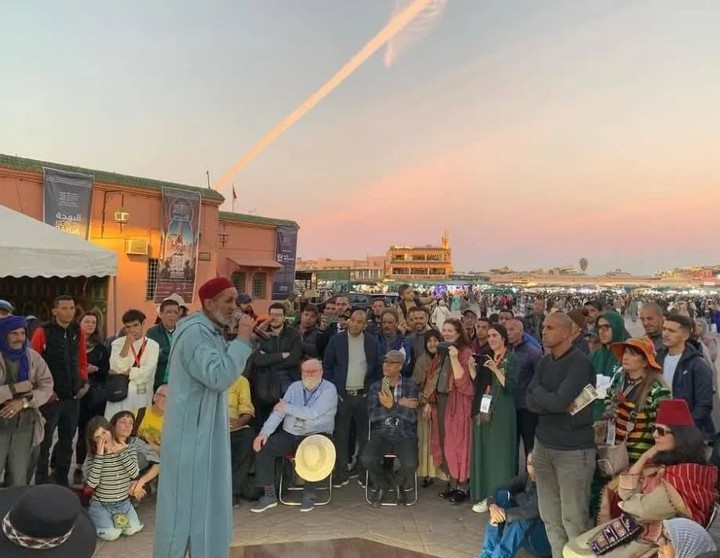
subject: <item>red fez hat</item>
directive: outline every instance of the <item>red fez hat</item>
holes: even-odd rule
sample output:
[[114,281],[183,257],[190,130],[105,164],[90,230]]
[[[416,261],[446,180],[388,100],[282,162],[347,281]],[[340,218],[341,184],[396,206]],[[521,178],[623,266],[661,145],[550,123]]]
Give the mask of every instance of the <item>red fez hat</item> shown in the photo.
[[687,403],[685,399],[666,399],[659,402],[657,415],[655,423],[670,426],[693,426],[694,422]]
[[214,298],[225,290],[228,289],[234,288],[234,286],[228,278],[224,277],[217,277],[207,281],[200,287],[198,292],[201,304],[204,304],[205,300]]

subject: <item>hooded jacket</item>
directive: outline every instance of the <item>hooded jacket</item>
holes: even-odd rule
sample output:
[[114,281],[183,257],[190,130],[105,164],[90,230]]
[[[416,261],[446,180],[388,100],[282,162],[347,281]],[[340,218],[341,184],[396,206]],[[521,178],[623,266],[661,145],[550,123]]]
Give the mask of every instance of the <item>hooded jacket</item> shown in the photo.
[[[685,349],[677,365],[672,383],[672,394],[674,398],[681,398],[686,400],[696,425],[706,436],[714,436],[715,430],[711,415],[713,407],[713,394],[712,371],[703,354],[690,343],[686,343]],[[664,347],[658,354],[658,362],[662,367],[669,350]]]
[[[620,364],[612,352],[609,346],[602,346],[590,354],[591,361],[595,370],[596,375],[602,375],[612,377]],[[620,314],[612,311],[608,311],[599,315],[598,319],[602,318],[608,321],[612,329],[612,338],[611,343],[622,342],[630,338],[625,328],[624,320]]]

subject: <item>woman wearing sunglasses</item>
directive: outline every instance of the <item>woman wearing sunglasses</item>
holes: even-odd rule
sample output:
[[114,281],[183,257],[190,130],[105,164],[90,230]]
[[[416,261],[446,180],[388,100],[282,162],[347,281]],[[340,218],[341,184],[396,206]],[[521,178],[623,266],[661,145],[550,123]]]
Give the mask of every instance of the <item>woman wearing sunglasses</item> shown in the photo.
[[681,399],[664,399],[659,405],[653,433],[654,443],[627,471],[609,483],[604,490],[598,521],[599,526],[570,541],[564,549],[564,557],[593,556],[592,543],[603,545],[603,530],[609,527],[611,521],[618,518],[640,523],[641,529],[639,533],[624,540],[622,544],[603,556],[642,556],[660,544],[662,536],[662,520],[678,517],[688,518],[703,526],[707,525],[718,496],[716,487],[718,474],[717,468],[707,463],[707,452],[702,435],[695,425],[686,401]]

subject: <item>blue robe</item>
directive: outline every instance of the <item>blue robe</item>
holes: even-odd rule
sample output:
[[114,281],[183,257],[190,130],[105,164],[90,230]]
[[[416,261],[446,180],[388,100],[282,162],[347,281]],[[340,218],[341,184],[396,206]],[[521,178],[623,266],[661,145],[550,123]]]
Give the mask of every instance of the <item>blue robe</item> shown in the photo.
[[153,558],[183,558],[188,548],[193,558],[227,558],[232,537],[231,463],[228,422],[228,405],[226,392],[241,374],[252,351],[251,345],[241,340],[225,341],[222,332],[200,311],[181,320],[175,333],[168,363],[169,384],[164,420],[159,487],[157,498],[154,549]]

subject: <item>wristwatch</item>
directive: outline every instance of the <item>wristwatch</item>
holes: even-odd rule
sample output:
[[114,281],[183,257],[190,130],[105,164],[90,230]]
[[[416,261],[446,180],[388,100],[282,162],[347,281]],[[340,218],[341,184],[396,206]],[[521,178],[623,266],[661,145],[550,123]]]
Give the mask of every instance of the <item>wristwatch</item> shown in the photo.
[[29,408],[29,401],[27,398],[23,398],[23,403],[22,408],[25,409]]

